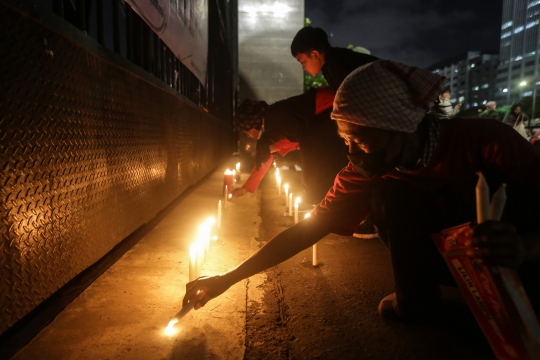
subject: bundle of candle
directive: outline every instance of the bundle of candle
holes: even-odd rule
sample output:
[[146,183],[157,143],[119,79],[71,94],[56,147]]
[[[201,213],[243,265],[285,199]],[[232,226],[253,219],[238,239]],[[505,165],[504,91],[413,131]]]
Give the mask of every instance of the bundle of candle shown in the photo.
[[[540,325],[535,317],[534,312],[516,271],[510,267],[487,266],[471,261],[467,253],[474,224],[469,223],[444,230],[433,237],[451,272],[462,291],[470,308],[498,359],[536,359],[540,353]],[[477,211],[477,223],[481,223],[487,220],[500,220],[506,201],[505,183],[494,194],[490,204],[489,197],[489,187],[483,175],[479,173],[479,178],[476,189]]]

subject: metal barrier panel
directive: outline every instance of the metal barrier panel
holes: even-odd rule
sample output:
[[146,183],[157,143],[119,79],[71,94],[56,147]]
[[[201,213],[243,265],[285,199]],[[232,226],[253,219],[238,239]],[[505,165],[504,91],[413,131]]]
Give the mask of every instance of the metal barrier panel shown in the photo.
[[176,197],[211,171],[226,157],[230,156],[232,131],[225,123],[203,112],[193,104],[105,60],[27,16],[0,3],[0,287],[0,335],[67,282],[103,256],[128,235],[153,217]]

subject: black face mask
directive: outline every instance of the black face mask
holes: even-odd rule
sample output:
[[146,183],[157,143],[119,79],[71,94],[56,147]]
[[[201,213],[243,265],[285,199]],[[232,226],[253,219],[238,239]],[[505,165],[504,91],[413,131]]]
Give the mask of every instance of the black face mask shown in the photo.
[[385,174],[389,171],[397,166],[397,161],[396,160],[389,162],[386,161],[386,157],[387,155],[385,149],[381,149],[381,150],[371,153],[360,152],[352,154],[348,154],[347,156],[349,160],[352,164],[356,171],[363,175],[365,177],[369,178],[381,176]]

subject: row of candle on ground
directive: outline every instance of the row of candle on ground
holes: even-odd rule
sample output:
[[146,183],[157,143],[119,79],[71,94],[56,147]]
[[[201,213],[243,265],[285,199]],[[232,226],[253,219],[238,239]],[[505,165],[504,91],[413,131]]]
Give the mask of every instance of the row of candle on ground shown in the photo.
[[[285,204],[288,211],[289,216],[293,215],[292,214],[292,208],[291,203],[292,205],[293,194],[289,192],[289,185],[284,183],[285,200]],[[280,168],[276,168],[275,172],[276,182],[276,186],[278,190],[278,195],[281,195],[281,184],[282,182],[279,169]],[[313,255],[312,258],[312,262],[313,266],[318,266],[318,244],[314,244],[312,248]],[[294,203],[294,223],[296,224],[298,221],[298,207],[301,199],[297,197]],[[307,213],[304,218],[308,218],[310,215],[310,213]]]

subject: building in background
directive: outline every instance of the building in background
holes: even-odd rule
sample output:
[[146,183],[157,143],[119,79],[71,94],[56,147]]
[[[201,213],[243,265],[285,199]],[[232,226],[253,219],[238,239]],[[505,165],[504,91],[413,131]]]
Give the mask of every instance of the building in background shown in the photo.
[[290,44],[297,31],[304,26],[304,0],[238,0],[238,42],[239,90],[239,103],[248,98],[255,100],[263,100],[269,103],[303,93],[303,72],[300,65],[292,56],[290,52]]
[[540,72],[538,67],[539,57],[539,39],[540,0],[504,0],[500,40],[500,63],[497,76],[497,87],[496,100],[502,104],[510,104],[523,98],[532,96],[536,86],[540,85],[538,78]]
[[428,68],[430,70],[448,78],[448,85],[451,87],[452,103],[458,102],[460,98],[463,98],[463,109],[468,109],[474,107],[479,107],[494,99],[496,91],[496,80],[498,60],[498,55],[476,51],[470,51],[465,54],[439,62]]

